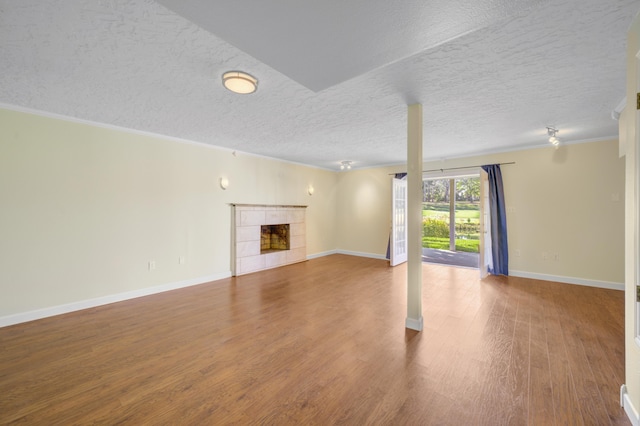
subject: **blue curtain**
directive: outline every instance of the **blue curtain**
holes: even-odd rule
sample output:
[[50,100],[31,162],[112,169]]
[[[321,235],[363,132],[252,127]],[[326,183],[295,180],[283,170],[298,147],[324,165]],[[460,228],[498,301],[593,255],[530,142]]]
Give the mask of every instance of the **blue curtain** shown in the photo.
[[504,275],[508,276],[508,249],[507,232],[506,213],[502,178],[500,166],[496,164],[492,165],[485,165],[481,167],[488,175],[491,228],[492,252],[493,268],[489,268],[489,272],[495,275]]
[[[391,239],[391,235],[390,233],[389,237],[387,249],[386,254],[386,259],[389,260],[390,260],[390,247]],[[394,177],[397,179],[405,179],[407,175],[407,173],[396,173]]]

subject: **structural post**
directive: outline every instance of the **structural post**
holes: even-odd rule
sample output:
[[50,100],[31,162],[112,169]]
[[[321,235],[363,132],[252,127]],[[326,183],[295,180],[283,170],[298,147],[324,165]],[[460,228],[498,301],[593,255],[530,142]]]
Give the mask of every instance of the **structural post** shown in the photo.
[[408,273],[407,280],[407,309],[406,328],[421,331],[423,327],[422,302],[422,176],[422,105],[418,104],[408,105],[407,174],[407,227],[408,231],[407,240],[407,269]]
[[455,251],[455,188],[455,179],[449,179],[449,214],[450,212],[449,221],[449,241],[450,251]]

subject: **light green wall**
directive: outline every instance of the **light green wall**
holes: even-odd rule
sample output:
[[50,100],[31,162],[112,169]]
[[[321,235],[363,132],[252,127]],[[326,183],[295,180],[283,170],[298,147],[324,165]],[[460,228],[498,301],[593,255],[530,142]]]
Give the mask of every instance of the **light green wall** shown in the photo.
[[[619,158],[617,140],[561,146],[557,151],[551,147],[424,164],[424,170],[438,169],[515,161],[517,164],[502,166],[506,202],[510,256],[510,270],[535,274],[575,278],[617,284],[624,283],[624,160]],[[397,167],[359,170],[340,174],[339,185],[338,246],[344,250],[381,256],[386,252],[391,217],[390,210],[390,173],[404,170]],[[559,261],[542,260],[542,252],[559,254]],[[516,248],[520,250],[520,258],[514,255]]]
[[[311,255],[335,249],[333,226],[337,173],[204,146],[0,109],[0,318],[25,312],[173,283],[222,277],[230,272],[230,203],[251,203],[308,205],[307,253]],[[222,175],[229,178],[229,188],[224,192],[217,183]],[[148,260],[156,260],[156,270],[148,271]],[[306,189],[312,183],[316,192],[310,197]],[[186,257],[184,265],[177,262],[180,256]]]

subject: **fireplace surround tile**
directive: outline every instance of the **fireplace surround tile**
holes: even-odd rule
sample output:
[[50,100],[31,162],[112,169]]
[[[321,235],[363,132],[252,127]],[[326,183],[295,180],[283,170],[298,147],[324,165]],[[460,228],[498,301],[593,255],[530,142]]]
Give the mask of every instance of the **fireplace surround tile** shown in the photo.
[[242,242],[255,240],[255,235],[260,232],[260,225],[253,226],[238,226],[236,233],[236,242]]
[[306,244],[306,242],[305,235],[292,235],[290,239],[290,248],[293,249],[304,248]]
[[307,213],[303,210],[288,209],[290,210],[287,210],[287,216],[288,223],[304,223],[305,221],[305,213]]
[[295,249],[292,249],[288,251],[286,251],[287,264],[301,262],[306,260],[306,248],[299,248]]
[[285,250],[280,252],[276,252],[265,254],[265,268],[272,268],[276,267],[281,266],[288,263],[286,254]]
[[[232,253],[231,257],[232,275],[239,275],[277,267],[306,260],[306,206],[277,205],[232,204]],[[261,231],[261,225],[282,225],[289,224],[289,249],[272,251],[260,255]]]
[[251,256],[243,257],[239,258],[237,266],[238,272],[236,275],[239,275],[257,271],[262,270],[266,268],[266,260],[265,256],[261,255]]
[[302,223],[290,223],[290,230],[291,236],[300,236],[300,235],[304,236],[306,233],[306,225],[303,221]]
[[238,257],[241,258],[258,255],[260,255],[260,245],[258,241],[244,241],[242,242],[238,242],[236,246],[237,254]]
[[272,225],[292,223],[287,220],[287,210],[265,210],[265,221],[264,225]]

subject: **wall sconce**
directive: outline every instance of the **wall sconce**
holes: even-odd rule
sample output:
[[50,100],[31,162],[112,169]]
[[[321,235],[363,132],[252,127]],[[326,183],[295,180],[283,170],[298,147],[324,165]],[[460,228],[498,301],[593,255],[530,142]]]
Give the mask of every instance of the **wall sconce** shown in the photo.
[[341,170],[344,170],[345,168],[348,170],[350,170],[353,162],[351,161],[342,161],[340,167]]
[[229,185],[229,181],[228,178],[225,177],[221,177],[219,180],[219,184],[222,189],[225,190],[227,189]]
[[310,184],[307,189],[308,195],[312,196],[313,195],[315,191],[314,187]]

